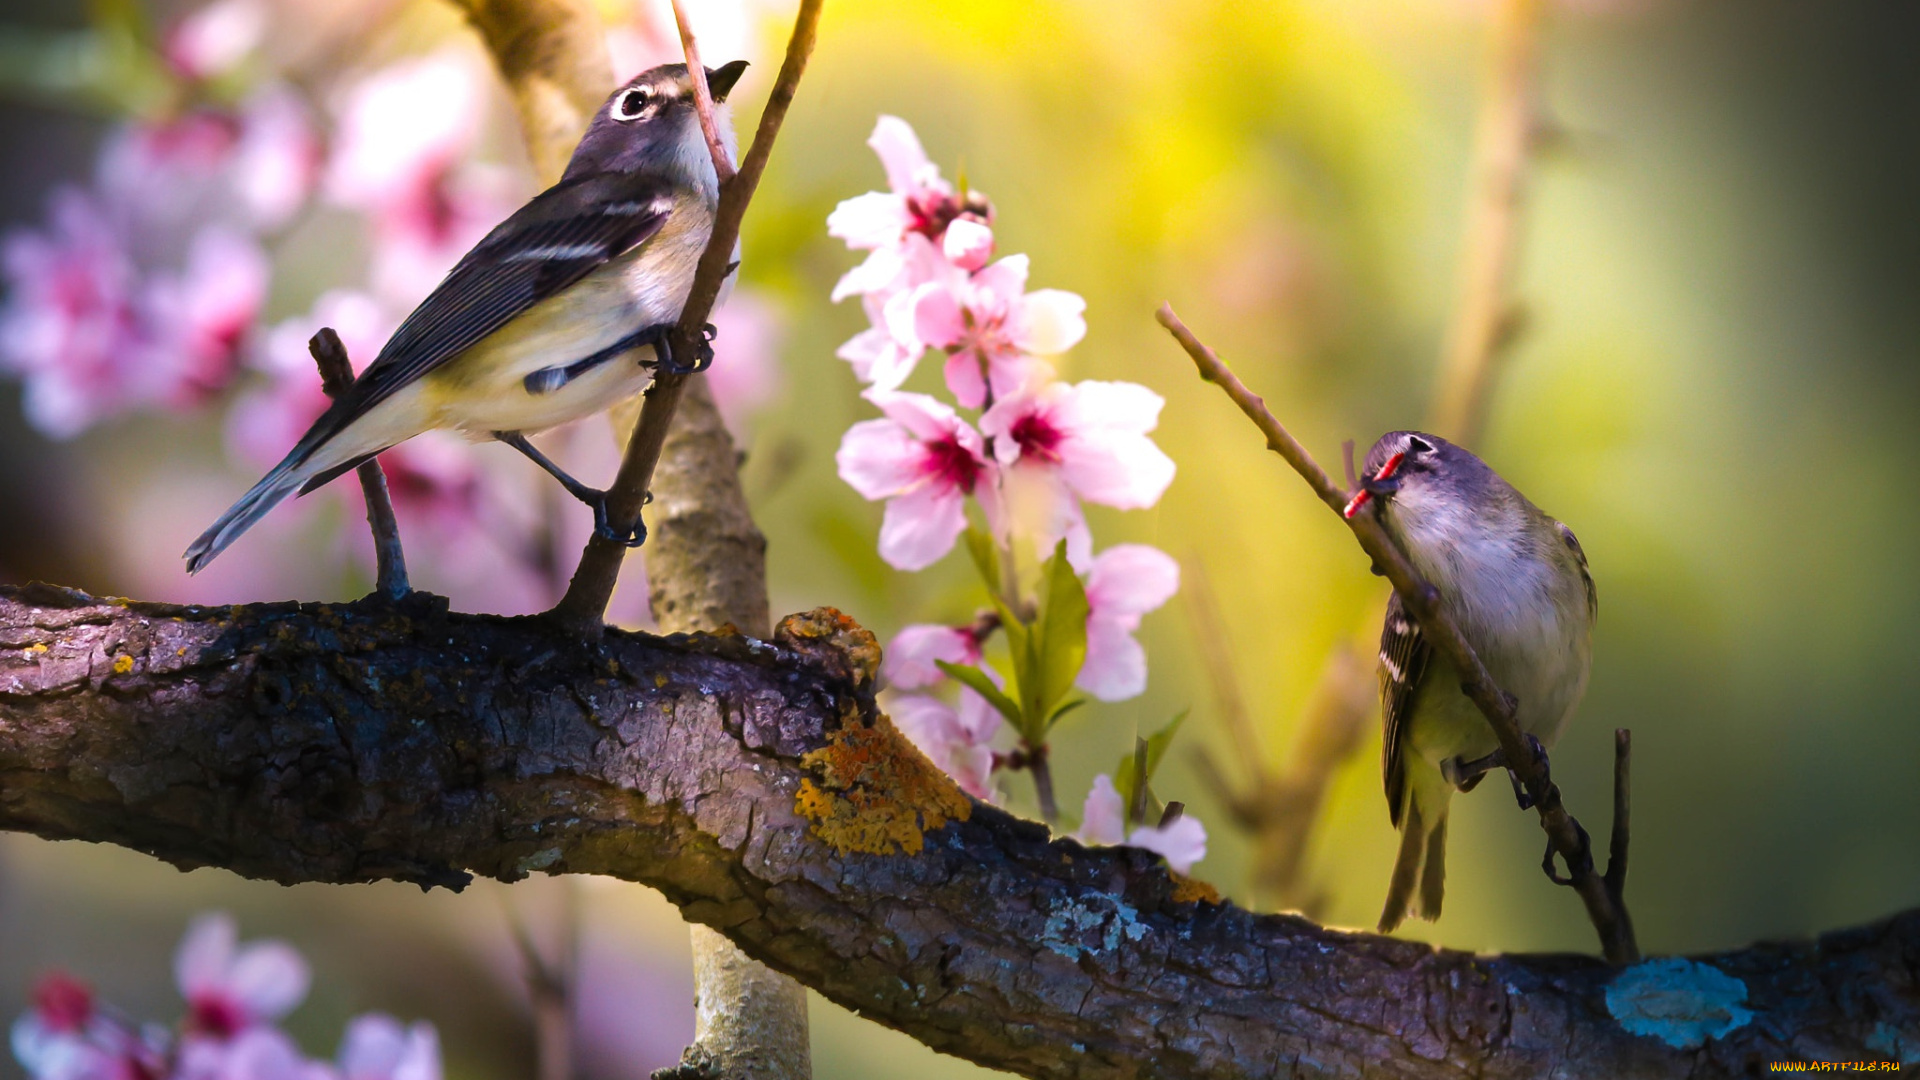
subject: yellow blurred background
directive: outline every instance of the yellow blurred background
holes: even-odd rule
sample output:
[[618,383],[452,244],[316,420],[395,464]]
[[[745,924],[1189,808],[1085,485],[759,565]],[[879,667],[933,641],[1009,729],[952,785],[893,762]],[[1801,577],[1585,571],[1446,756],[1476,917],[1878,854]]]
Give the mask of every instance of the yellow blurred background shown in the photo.
[[[1717,949],[1871,920],[1920,901],[1920,644],[1919,505],[1900,480],[1915,449],[1920,81],[1910,55],[1920,17],[1871,0],[1569,0],[1548,11],[1542,100],[1558,135],[1534,166],[1517,290],[1528,317],[1495,396],[1481,456],[1582,537],[1602,599],[1590,692],[1552,764],[1571,808],[1597,834],[1605,828],[1614,727],[1635,731],[1632,913],[1648,953]],[[1099,543],[1151,542],[1211,576],[1236,672],[1272,762],[1281,763],[1329,650],[1377,627],[1380,590],[1350,538],[1152,321],[1168,300],[1331,469],[1341,444],[1424,421],[1456,288],[1467,166],[1490,5],[1466,0],[828,2],[816,56],[746,225],[744,279],[773,297],[784,319],[784,393],[756,419],[744,476],[768,549],[775,613],[832,603],[885,637],[906,623],[967,618],[979,600],[963,553],[917,575],[891,571],[873,552],[881,512],[836,478],[831,455],[847,425],[874,415],[834,348],[865,325],[859,306],[826,301],[852,256],[823,227],[836,202],[884,183],[864,140],[881,111],[908,119],[943,169],[994,197],[1000,251],[1031,254],[1034,284],[1084,295],[1089,329],[1063,374],[1144,383],[1168,399],[1156,438],[1181,471],[1156,510],[1089,513]],[[481,883],[459,897],[398,886],[284,888],[205,869],[186,874],[128,851],[0,836],[0,1019],[19,1014],[35,973],[64,966],[140,1017],[176,1015],[166,960],[188,916],[211,906],[236,911],[246,936],[283,935],[316,963],[315,993],[289,1026],[312,1053],[328,1053],[346,1015],[374,1007],[439,1025],[452,1078],[525,1076],[533,1054],[506,911],[552,926],[571,905],[582,937],[586,1075],[633,1078],[672,1061],[693,1027],[686,943],[676,912],[643,888],[602,882]],[[218,432],[189,418],[137,418],[53,444],[25,427],[12,383],[0,388],[0,580],[50,579],[98,593],[134,593],[130,546],[173,557],[195,530],[134,532],[154,477],[182,469],[227,475]],[[1245,902],[1249,846],[1192,763],[1200,745],[1230,764],[1246,754],[1221,726],[1187,610],[1178,599],[1144,621],[1152,681],[1144,698],[1080,710],[1056,730],[1056,781],[1068,806],[1143,733],[1194,708],[1155,787],[1206,822],[1213,845],[1195,872]],[[1595,950],[1577,898],[1543,879],[1536,819],[1494,782],[1455,804],[1446,918],[1405,934],[1466,950]],[[1394,850],[1372,736],[1339,773],[1308,859],[1332,925],[1371,926]],[[49,185],[87,171],[100,123],[42,105],[13,104],[0,122],[7,153],[0,205],[8,224],[38,220]],[[814,998],[815,1073],[823,1078],[960,1077],[982,1073]],[[404,51],[465,32],[437,0],[408,0],[381,48]],[[83,18],[57,0],[12,1],[0,22],[56,28]],[[755,116],[789,11],[766,10],[762,71],[739,111]],[[276,288],[272,318],[303,310],[331,268]],[[1030,784],[1014,777],[1011,807],[1031,814]]]

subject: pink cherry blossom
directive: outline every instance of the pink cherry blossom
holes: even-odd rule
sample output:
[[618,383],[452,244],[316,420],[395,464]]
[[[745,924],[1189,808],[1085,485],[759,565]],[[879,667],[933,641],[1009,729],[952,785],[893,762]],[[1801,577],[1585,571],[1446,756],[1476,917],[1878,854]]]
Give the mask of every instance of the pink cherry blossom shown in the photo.
[[848,273],[834,291],[833,300],[857,293],[888,292],[920,283],[906,275],[909,266],[898,258],[898,251],[913,234],[939,244],[954,221],[965,219],[979,228],[966,230],[962,249],[976,252],[982,244],[991,251],[990,206],[977,192],[957,196],[925,153],[911,127],[898,117],[881,115],[868,142],[879,157],[888,177],[889,192],[872,192],[843,201],[828,218],[828,234],[844,240],[851,249],[872,251],[866,263]]
[[908,310],[912,321],[890,320],[889,328],[897,337],[949,352],[945,372],[948,388],[963,406],[972,408],[1016,394],[1026,386],[1035,369],[1034,357],[1056,355],[1069,349],[1085,335],[1084,300],[1072,293],[1050,289],[1027,293],[1028,258],[1015,254],[969,275],[957,271],[916,287]]
[[1156,425],[1164,399],[1144,387],[1129,383],[1090,381],[1073,384],[1055,383],[999,401],[981,417],[981,431],[992,439],[995,457],[1005,467],[1036,472],[1056,480],[1064,491],[1087,501],[1124,509],[1141,509],[1154,506],[1174,476],[1175,464],[1146,436]]
[[17,231],[5,238],[4,259],[9,286],[6,304],[0,311],[0,367],[25,382],[25,408],[30,423],[58,439],[72,436],[104,416],[124,410],[153,392],[149,374],[135,363],[143,333],[134,304],[138,273],[97,200],[77,189],[64,187],[54,194],[48,232]]
[[966,526],[965,497],[987,490],[982,481],[991,479],[992,469],[979,434],[946,405],[924,394],[870,392],[867,396],[886,416],[854,424],[846,433],[835,457],[840,477],[868,500],[888,500],[878,545],[882,558],[901,570],[919,570],[946,555]]
[[1184,813],[1166,826],[1138,826],[1128,833],[1126,829],[1126,808],[1110,776],[1100,773],[1095,778],[1083,805],[1081,828],[1077,835],[1081,842],[1092,845],[1111,846],[1123,843],[1158,853],[1178,873],[1187,874],[1193,865],[1205,857],[1207,836],[1203,825],[1196,819]]
[[15,1021],[10,1034],[12,1051],[26,1073],[35,1080],[157,1080],[164,1067],[165,1041],[158,1032],[136,1033],[128,1024],[98,1008],[89,987],[61,973],[53,973],[42,978],[33,989],[33,1008]]
[[925,688],[948,678],[935,664],[936,660],[960,665],[978,664],[981,659],[981,645],[969,628],[926,624],[916,624],[903,628],[886,647],[881,673],[892,687],[905,690]]
[[1077,836],[1083,843],[1090,845],[1111,846],[1123,843],[1126,833],[1126,807],[1110,776],[1103,773],[1095,776],[1082,807],[1082,824]]
[[154,274],[145,284],[140,310],[152,340],[142,359],[165,384],[165,403],[180,410],[201,404],[227,387],[238,365],[242,343],[264,305],[271,272],[267,257],[250,236],[230,227],[216,223],[203,229],[193,240],[185,265],[179,273]]
[[1207,848],[1207,835],[1204,826],[1191,815],[1183,814],[1168,825],[1136,827],[1128,837],[1129,845],[1152,851],[1164,858],[1174,871],[1181,874],[1189,873],[1193,865],[1205,857]]
[[222,223],[249,231],[282,227],[306,203],[319,172],[321,145],[306,107],[290,88],[269,83],[232,108],[200,107],[161,122],[138,121],[122,125],[109,136],[96,168],[96,188],[143,265],[162,265],[176,260],[188,238],[209,223]]
[[1179,565],[1169,555],[1147,545],[1124,544],[1110,548],[1094,559],[1085,585],[1089,607],[1086,658],[1075,684],[1102,701],[1121,701],[1140,695],[1147,686],[1146,652],[1133,636],[1144,614],[1163,606],[1179,588]]
[[337,1062],[339,1080],[441,1080],[442,1071],[438,1037],[434,1026],[423,1021],[405,1025],[386,1014],[368,1013],[350,1021],[343,1039]]
[[177,74],[189,80],[204,80],[221,75],[233,69],[259,45],[267,26],[267,12],[260,0],[216,0],[187,14],[172,25],[162,36],[161,53]]
[[236,922],[224,912],[200,916],[191,924],[174,958],[176,981],[190,1008],[188,1027],[194,1034],[222,1042],[252,1027],[277,1021],[305,998],[311,978],[306,963],[289,944],[272,940],[255,942],[240,947]]
[[[1002,716],[974,691],[961,687],[957,708],[932,697],[914,694],[899,695],[893,699],[890,715],[902,732],[964,790],[978,798],[990,800],[994,794],[991,782],[993,755],[990,743],[1001,727]],[[997,675],[987,668],[990,677],[999,682]]]
[[169,1080],[337,1080],[332,1069],[325,1063],[307,1060],[286,1032],[270,1026],[257,1026],[246,1030],[225,1041],[190,1034],[182,1043],[175,1068]]

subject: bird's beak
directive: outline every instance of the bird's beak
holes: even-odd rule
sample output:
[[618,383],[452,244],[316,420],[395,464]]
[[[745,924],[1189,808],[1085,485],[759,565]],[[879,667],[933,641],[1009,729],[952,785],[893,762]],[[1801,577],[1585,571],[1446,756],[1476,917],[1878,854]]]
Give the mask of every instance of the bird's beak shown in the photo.
[[710,92],[714,102],[724,102],[742,74],[749,65],[745,60],[737,60],[723,65],[717,69],[709,68],[706,72]]
[[1343,517],[1350,519],[1370,501],[1377,498],[1383,503],[1397,493],[1401,483],[1396,474],[1405,457],[1404,451],[1392,455],[1373,476],[1362,478],[1360,485],[1361,490],[1353,496],[1343,511]]

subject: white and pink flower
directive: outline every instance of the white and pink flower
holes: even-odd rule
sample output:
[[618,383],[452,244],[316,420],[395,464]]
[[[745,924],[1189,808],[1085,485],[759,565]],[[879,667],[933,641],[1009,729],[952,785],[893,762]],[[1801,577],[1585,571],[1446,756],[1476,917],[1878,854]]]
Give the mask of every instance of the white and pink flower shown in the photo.
[[1091,845],[1111,846],[1123,843],[1155,852],[1167,861],[1174,871],[1185,874],[1206,855],[1206,828],[1195,818],[1185,813],[1166,825],[1138,826],[1128,832],[1125,805],[1110,776],[1100,773],[1095,778],[1083,805],[1081,829],[1077,835],[1082,842]]
[[[889,713],[901,731],[964,790],[978,798],[990,800],[994,794],[990,778],[995,764],[991,743],[1004,721],[998,712],[973,690],[961,687],[957,708],[929,695],[904,694],[894,697]],[[990,678],[1000,681],[992,669],[987,669]]]
[[1003,467],[1045,477],[1059,487],[1062,499],[1069,495],[1121,509],[1142,509],[1154,506],[1174,477],[1175,463],[1146,436],[1156,425],[1164,400],[1147,388],[1131,383],[1088,381],[1075,384],[1054,383],[1000,400],[981,417],[981,431],[992,440],[994,455]]
[[869,393],[868,398],[884,412],[884,418],[858,422],[846,432],[835,458],[840,476],[866,499],[888,501],[878,544],[882,559],[902,570],[920,570],[948,553],[966,526],[965,499],[990,490],[993,468],[979,434],[952,409],[926,394]]
[[442,1068],[437,1032],[432,1024],[422,1021],[407,1025],[386,1014],[368,1013],[349,1021],[337,1059],[338,1080],[441,1080]]
[[904,690],[919,689],[931,686],[947,678],[935,661],[942,661],[959,665],[979,664],[981,657],[981,646],[971,628],[928,624],[915,624],[903,628],[887,646],[881,671],[890,686]]
[[62,973],[52,973],[39,980],[33,991],[33,1008],[17,1019],[10,1032],[12,1051],[26,1073],[35,1080],[157,1080],[163,1074],[166,1039],[159,1031],[136,1032],[130,1025],[100,1010],[89,987]]
[[1130,699],[1144,692],[1147,681],[1146,651],[1134,637],[1144,614],[1160,608],[1178,591],[1180,574],[1178,562],[1163,552],[1147,545],[1123,544],[1110,548],[1094,559],[1085,583],[1089,608],[1086,658],[1075,684],[1098,699],[1109,702]]
[[240,946],[236,922],[224,912],[202,915],[193,922],[176,953],[174,964],[177,985],[189,1006],[188,1030],[196,1037],[224,1042],[251,1028],[277,1022],[305,998],[311,977],[304,959],[287,943],[275,940],[258,941]]
[[841,202],[828,218],[828,234],[845,241],[850,249],[872,251],[866,262],[848,272],[835,287],[833,301],[855,294],[887,293],[919,284],[912,272],[917,264],[902,258],[902,250],[915,234],[938,246],[948,239],[949,227],[957,221],[968,222],[955,244],[964,259],[977,260],[969,269],[977,268],[992,251],[991,208],[977,192],[957,195],[928,158],[912,128],[898,117],[881,115],[869,140],[887,175],[889,191],[868,193]]
[[973,409],[1017,394],[1028,387],[1040,366],[1036,358],[1063,354],[1085,336],[1084,300],[1074,293],[1052,289],[1025,292],[1030,263],[1025,255],[1012,255],[968,275],[957,268],[915,288],[908,303],[888,309],[888,330],[899,340],[948,352],[944,373],[948,387],[961,405]]

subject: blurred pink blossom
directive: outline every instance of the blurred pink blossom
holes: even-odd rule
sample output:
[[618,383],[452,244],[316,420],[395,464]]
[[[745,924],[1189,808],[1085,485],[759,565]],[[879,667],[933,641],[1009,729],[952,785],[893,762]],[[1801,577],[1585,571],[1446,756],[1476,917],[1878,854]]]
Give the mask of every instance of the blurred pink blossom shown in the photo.
[[1074,293],[1051,289],[1025,292],[1029,261],[1025,255],[1011,255],[969,276],[956,270],[914,288],[912,303],[897,310],[911,315],[910,330],[898,319],[889,318],[889,329],[898,337],[949,352],[945,373],[948,387],[960,404],[971,409],[1014,394],[1025,388],[1035,368],[1033,357],[1059,355],[1085,336],[1084,301]]
[[902,570],[919,570],[946,555],[966,526],[964,502],[993,473],[979,434],[946,405],[927,395],[893,392],[867,395],[886,416],[854,424],[846,433],[835,457],[840,476],[868,500],[888,500],[878,544],[881,557]]
[[1174,477],[1175,463],[1146,436],[1155,426],[1165,400],[1147,388],[1131,383],[1088,381],[1075,384],[1053,383],[999,401],[981,417],[981,431],[992,440],[994,456],[1004,468],[1040,475],[1057,484],[1062,500],[1073,497],[1122,509],[1141,509],[1154,506]]
[[1124,543],[1110,548],[1094,559],[1085,585],[1089,608],[1086,658],[1075,684],[1101,701],[1121,701],[1140,695],[1147,686],[1146,651],[1133,636],[1144,614],[1162,607],[1179,589],[1179,563],[1152,546]]
[[305,961],[290,945],[278,940],[257,941],[240,947],[236,921],[224,912],[199,916],[190,926],[174,957],[176,983],[190,1006],[189,1031],[204,1037],[224,1041],[250,1028],[279,1020],[305,998],[311,978]]
[[406,1025],[386,1014],[368,1013],[349,1021],[336,1062],[340,1080],[441,1080],[442,1070],[437,1032],[432,1025],[423,1021]]
[[190,1035],[181,1042],[174,1069],[166,1080],[334,1080],[333,1070],[325,1063],[307,1060],[286,1032],[270,1026],[258,1026],[240,1032],[229,1040],[218,1040]]
[[215,224],[194,236],[183,268],[142,276],[105,209],[94,197],[69,187],[55,192],[49,232],[18,231],[7,237],[3,254],[10,286],[6,306],[0,310],[0,368],[26,382],[26,411],[34,426],[55,437],[70,437],[102,418],[141,406],[190,407],[226,385],[235,367],[240,345],[264,300],[269,270],[265,257],[246,235]]
[[1077,835],[1082,842],[1090,845],[1111,846],[1124,843],[1154,852],[1164,858],[1175,872],[1185,874],[1206,855],[1206,831],[1197,818],[1184,814],[1166,826],[1140,826],[1127,833],[1125,806],[1109,774],[1098,774],[1095,778],[1083,805],[1081,829]]
[[780,313],[763,294],[748,287],[738,287],[713,314],[715,360],[707,376],[722,417],[737,440],[744,440],[749,418],[780,395],[785,377],[779,354],[784,327]]
[[267,27],[267,12],[260,0],[216,0],[187,13],[162,34],[161,53],[169,65],[181,77],[191,80],[204,80],[221,75],[233,69],[259,45]]
[[968,628],[926,624],[915,624],[904,628],[894,637],[885,650],[882,673],[891,686],[904,690],[925,688],[948,678],[935,664],[936,660],[960,665],[977,664],[981,659],[980,643]]
[[165,1039],[156,1032],[136,1033],[130,1026],[98,1009],[88,986],[57,971],[42,978],[33,989],[33,1008],[17,1019],[11,1030],[11,1048],[22,1067],[33,1080],[157,1080],[164,1067]]
[[305,105],[287,87],[269,84],[249,95],[236,109],[200,107],[162,122],[133,121],[116,129],[103,148],[95,175],[99,194],[144,264],[162,264],[176,258],[186,239],[210,222],[251,230],[273,229],[285,224],[306,202],[317,178],[322,148]]
[[[969,793],[986,801],[992,798],[993,753],[990,744],[1002,724],[1001,715],[973,690],[961,687],[958,708],[931,697],[914,694],[898,695],[892,702],[891,715],[899,729],[937,765]],[[985,669],[996,682],[1001,680],[989,669]]]
[[475,57],[453,49],[398,63],[373,74],[349,90],[341,101],[334,151],[323,184],[330,200],[369,214],[374,242],[371,275],[374,291],[398,308],[411,308],[427,295],[454,263],[512,210],[514,204],[502,173],[469,162],[485,112],[485,76]]

